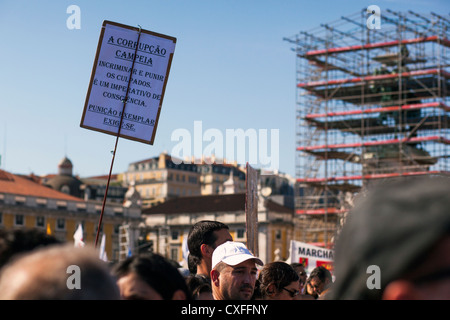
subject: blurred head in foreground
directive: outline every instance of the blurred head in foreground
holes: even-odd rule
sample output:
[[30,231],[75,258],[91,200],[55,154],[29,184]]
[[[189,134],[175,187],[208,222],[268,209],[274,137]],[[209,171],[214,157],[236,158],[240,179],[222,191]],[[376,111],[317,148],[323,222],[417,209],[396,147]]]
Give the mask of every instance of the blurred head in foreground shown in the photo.
[[114,300],[120,298],[119,290],[106,263],[98,258],[98,252],[92,247],[77,248],[72,245],[62,245],[56,244],[29,253],[25,253],[12,259],[2,270],[0,276],[0,300]]
[[155,253],[145,254],[132,256],[121,262],[116,265],[113,270],[113,275],[117,278],[117,283],[120,289],[121,298],[127,300],[193,300],[184,278],[176,267],[167,258]]
[[425,299],[450,299],[450,178],[445,176],[425,176],[404,178],[377,185],[359,197],[350,213],[336,242],[334,268],[335,282],[326,299],[375,299],[402,300]]

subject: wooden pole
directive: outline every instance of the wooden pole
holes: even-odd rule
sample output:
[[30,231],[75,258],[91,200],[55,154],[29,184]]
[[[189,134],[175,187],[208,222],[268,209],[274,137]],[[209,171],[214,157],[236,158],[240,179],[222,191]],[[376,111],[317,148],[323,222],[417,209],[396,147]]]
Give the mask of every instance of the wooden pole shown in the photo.
[[255,256],[259,256],[258,235],[258,172],[254,169],[247,163],[246,166],[246,192],[245,203],[246,225],[247,247]]

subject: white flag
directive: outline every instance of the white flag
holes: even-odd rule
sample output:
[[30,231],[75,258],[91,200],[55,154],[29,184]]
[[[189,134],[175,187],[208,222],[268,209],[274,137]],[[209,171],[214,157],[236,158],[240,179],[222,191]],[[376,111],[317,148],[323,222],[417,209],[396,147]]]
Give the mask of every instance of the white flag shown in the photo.
[[187,241],[188,237],[188,234],[185,234],[183,238],[182,247],[182,255],[183,259],[180,263],[183,267],[183,265],[188,266],[188,262],[189,250]]
[[83,241],[83,229],[81,224],[79,224],[78,227],[73,236],[74,240],[74,246],[77,247],[84,247],[85,245],[85,243]]
[[107,262],[108,262],[107,254],[105,248],[106,237],[105,234],[103,234],[100,247],[99,258],[104,261]]

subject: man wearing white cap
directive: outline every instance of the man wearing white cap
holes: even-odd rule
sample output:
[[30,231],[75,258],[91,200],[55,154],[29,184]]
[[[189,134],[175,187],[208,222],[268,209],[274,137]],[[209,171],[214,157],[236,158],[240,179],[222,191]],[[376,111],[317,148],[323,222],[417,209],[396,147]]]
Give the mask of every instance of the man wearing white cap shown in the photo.
[[216,248],[213,253],[212,260],[211,281],[214,300],[250,300],[253,294],[257,277],[257,271],[256,264],[263,266],[263,262],[252,254],[243,243],[228,241]]

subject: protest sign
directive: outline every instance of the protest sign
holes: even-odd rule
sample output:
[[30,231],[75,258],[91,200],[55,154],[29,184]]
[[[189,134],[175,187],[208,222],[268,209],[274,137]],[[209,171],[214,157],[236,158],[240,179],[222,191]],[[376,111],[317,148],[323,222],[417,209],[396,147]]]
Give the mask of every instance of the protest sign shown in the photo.
[[161,34],[105,20],[102,27],[80,126],[84,128],[109,134],[149,144],[153,144],[175,47],[176,38]]
[[97,246],[111,176],[118,142],[120,137],[153,145],[163,100],[176,43],[176,38],[142,29],[104,20],[102,27],[80,125],[80,127],[116,136],[116,140],[96,235],[95,246]]
[[315,268],[319,266],[323,266],[331,272],[333,271],[333,259],[334,251],[302,242],[291,240],[290,263],[303,263],[308,274]]

